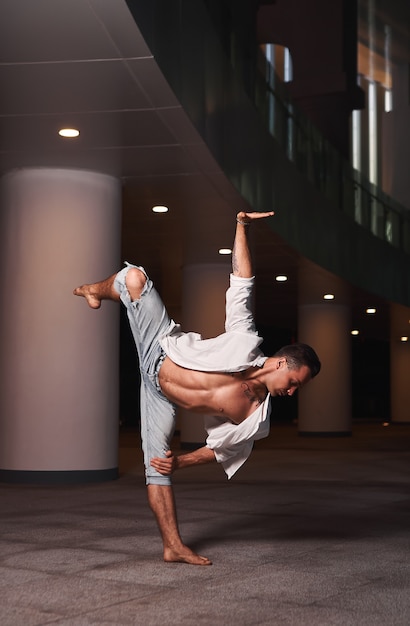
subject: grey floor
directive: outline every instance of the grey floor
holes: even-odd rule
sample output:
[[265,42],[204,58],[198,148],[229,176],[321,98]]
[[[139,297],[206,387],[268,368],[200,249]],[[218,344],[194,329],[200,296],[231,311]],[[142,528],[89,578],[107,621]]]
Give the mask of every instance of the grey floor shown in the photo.
[[270,439],[258,443],[250,461],[229,483],[219,466],[203,466],[175,475],[175,487],[182,533],[186,543],[213,560],[211,568],[162,563],[159,537],[146,503],[137,433],[121,433],[119,481],[77,486],[26,486],[1,484],[0,591],[0,625],[5,626],[117,624],[166,625],[232,625],[393,626],[410,625],[410,426],[355,425],[351,439],[309,439],[298,437],[295,426],[273,426]]

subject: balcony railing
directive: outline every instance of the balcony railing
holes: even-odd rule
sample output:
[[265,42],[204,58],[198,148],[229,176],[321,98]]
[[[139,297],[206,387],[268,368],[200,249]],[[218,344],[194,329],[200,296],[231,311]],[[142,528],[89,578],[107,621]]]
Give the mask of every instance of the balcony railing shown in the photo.
[[323,136],[320,132],[297,108],[290,99],[283,83],[275,73],[272,66],[261,53],[259,61],[259,72],[256,77],[254,88],[251,95],[270,133],[282,147],[287,156],[318,190],[325,194],[335,207],[347,214],[359,224],[373,234],[410,255],[410,211],[396,202],[354,168]]

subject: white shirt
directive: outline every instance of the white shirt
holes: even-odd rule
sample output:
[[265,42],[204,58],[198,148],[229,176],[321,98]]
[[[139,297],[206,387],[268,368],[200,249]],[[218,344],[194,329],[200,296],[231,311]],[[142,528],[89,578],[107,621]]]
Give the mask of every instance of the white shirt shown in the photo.
[[[230,286],[226,294],[226,310],[225,333],[211,339],[203,339],[199,333],[183,333],[178,325],[174,324],[169,334],[160,339],[160,344],[169,358],[182,367],[198,371],[213,372],[235,372],[242,371],[250,367],[262,367],[267,358],[259,348],[262,338],[257,335],[251,310],[251,301],[254,282],[254,278],[243,278],[230,274]],[[269,434],[270,394],[252,414],[239,424],[234,424],[219,416],[205,416],[204,423],[208,434],[206,445],[214,451],[217,462],[221,463],[228,477],[231,478],[247,459],[252,451],[254,441],[265,437]]]

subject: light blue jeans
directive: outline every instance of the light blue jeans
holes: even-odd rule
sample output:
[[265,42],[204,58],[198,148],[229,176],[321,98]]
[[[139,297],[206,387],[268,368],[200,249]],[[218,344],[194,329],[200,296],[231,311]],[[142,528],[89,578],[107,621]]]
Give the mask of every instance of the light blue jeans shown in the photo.
[[[158,380],[158,374],[163,361],[166,355],[159,343],[158,338],[168,333],[173,325],[158,293],[142,267],[126,263],[126,267],[117,274],[114,281],[114,287],[120,295],[120,299],[126,308],[131,329],[138,353],[141,376],[141,393],[140,397],[141,419],[141,437],[145,468],[146,484],[171,485],[171,477],[160,474],[150,466],[150,462],[153,457],[165,457],[165,452],[170,449],[171,441],[175,427],[175,406],[162,394]],[[126,274],[131,267],[136,267],[146,274],[147,280],[139,300],[132,301],[125,283]]]

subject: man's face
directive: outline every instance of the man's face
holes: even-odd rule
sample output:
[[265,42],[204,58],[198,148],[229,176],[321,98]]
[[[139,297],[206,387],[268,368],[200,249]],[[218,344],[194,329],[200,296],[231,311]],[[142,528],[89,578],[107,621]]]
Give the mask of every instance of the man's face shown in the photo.
[[310,369],[305,365],[298,369],[288,369],[286,358],[281,357],[278,362],[277,367],[272,374],[268,387],[269,393],[273,396],[291,396],[311,379]]

